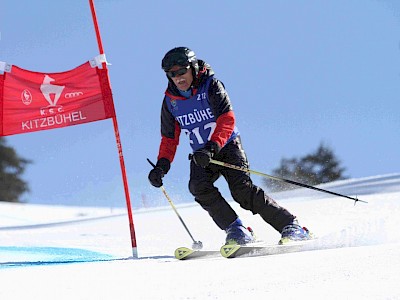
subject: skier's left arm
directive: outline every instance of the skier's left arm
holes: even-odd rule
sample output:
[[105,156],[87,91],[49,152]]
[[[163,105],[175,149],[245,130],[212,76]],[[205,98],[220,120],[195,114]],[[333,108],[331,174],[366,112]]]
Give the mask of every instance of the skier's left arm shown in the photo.
[[221,149],[226,143],[232,134],[235,126],[235,117],[229,97],[222,83],[218,79],[213,79],[208,90],[208,96],[210,105],[216,120],[216,127],[209,141],[205,145],[204,147],[194,152],[193,159],[196,164],[204,168],[210,164],[211,160]]
[[209,141],[216,143],[221,149],[224,146],[232,134],[235,126],[235,117],[229,96],[228,95],[222,82],[214,78],[211,83],[208,91],[209,99],[210,104],[216,119],[216,127]]

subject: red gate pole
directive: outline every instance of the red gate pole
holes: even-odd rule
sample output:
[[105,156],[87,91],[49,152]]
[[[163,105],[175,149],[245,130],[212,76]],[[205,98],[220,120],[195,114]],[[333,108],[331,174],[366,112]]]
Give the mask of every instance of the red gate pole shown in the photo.
[[[136,239],[133,219],[129,191],[127,178],[122,148],[121,142],[116,115],[115,112],[112,118],[113,122],[116,141],[119,157],[122,175],[123,181],[126,200],[126,203],[128,214],[130,230],[133,258],[138,258]],[[103,46],[102,43],[96,14],[93,0],[89,0],[90,4],[91,11],[97,39],[100,55],[104,54]],[[107,69],[106,62],[103,62],[102,65],[103,68]]]

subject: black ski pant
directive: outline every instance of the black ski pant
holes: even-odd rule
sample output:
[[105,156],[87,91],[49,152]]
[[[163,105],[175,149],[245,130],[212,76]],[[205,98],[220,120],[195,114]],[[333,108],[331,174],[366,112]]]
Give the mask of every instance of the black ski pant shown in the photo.
[[[189,189],[195,199],[209,214],[217,225],[224,231],[238,217],[236,213],[214,185],[215,181],[222,175],[227,181],[232,197],[243,208],[250,211],[254,214],[258,214],[277,231],[281,232],[283,227],[291,223],[295,217],[288,211],[279,205],[260,188],[252,183],[249,173],[213,164],[205,168],[199,167],[192,160],[190,166],[190,174]],[[239,137],[237,137],[222,148],[221,150],[213,159],[243,167],[248,168],[249,164]]]

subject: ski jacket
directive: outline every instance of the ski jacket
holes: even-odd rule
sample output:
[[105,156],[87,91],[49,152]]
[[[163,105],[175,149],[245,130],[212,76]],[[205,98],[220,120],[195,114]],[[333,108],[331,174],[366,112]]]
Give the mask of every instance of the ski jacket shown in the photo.
[[220,148],[224,147],[227,143],[236,137],[239,133],[235,125],[235,117],[229,97],[224,87],[223,83],[214,77],[214,73],[210,66],[203,61],[199,59],[199,71],[192,84],[192,96],[189,98],[182,97],[172,80],[169,80],[168,86],[165,92],[161,110],[161,140],[158,159],[165,158],[172,162],[174,158],[179,141],[180,133],[183,132],[189,137],[191,147],[194,151],[203,147],[207,141],[212,141],[218,144]]

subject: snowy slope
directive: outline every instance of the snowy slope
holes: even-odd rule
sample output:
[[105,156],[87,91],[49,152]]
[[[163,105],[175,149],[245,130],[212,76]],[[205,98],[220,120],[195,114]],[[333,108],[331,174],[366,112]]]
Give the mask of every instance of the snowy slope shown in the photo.
[[[400,173],[381,176],[349,180],[322,185],[321,188],[357,197],[369,203],[356,205],[350,200],[303,189],[273,195],[279,202],[299,217],[300,221],[324,241],[321,247],[329,249],[264,257],[254,257],[233,259],[215,258],[191,261],[177,261],[172,257],[176,246],[191,246],[191,240],[170,207],[134,210],[134,219],[138,245],[139,259],[132,259],[128,220],[124,209],[68,207],[0,203],[0,299],[262,299],[400,299],[398,280],[400,273],[400,231],[397,226],[400,216]],[[224,233],[217,229],[207,214],[196,204],[178,206],[179,212],[196,239],[201,240],[206,248],[218,248],[224,242]],[[259,238],[274,243],[280,235],[275,232],[258,217],[244,211],[233,204],[246,225],[252,226]]]

